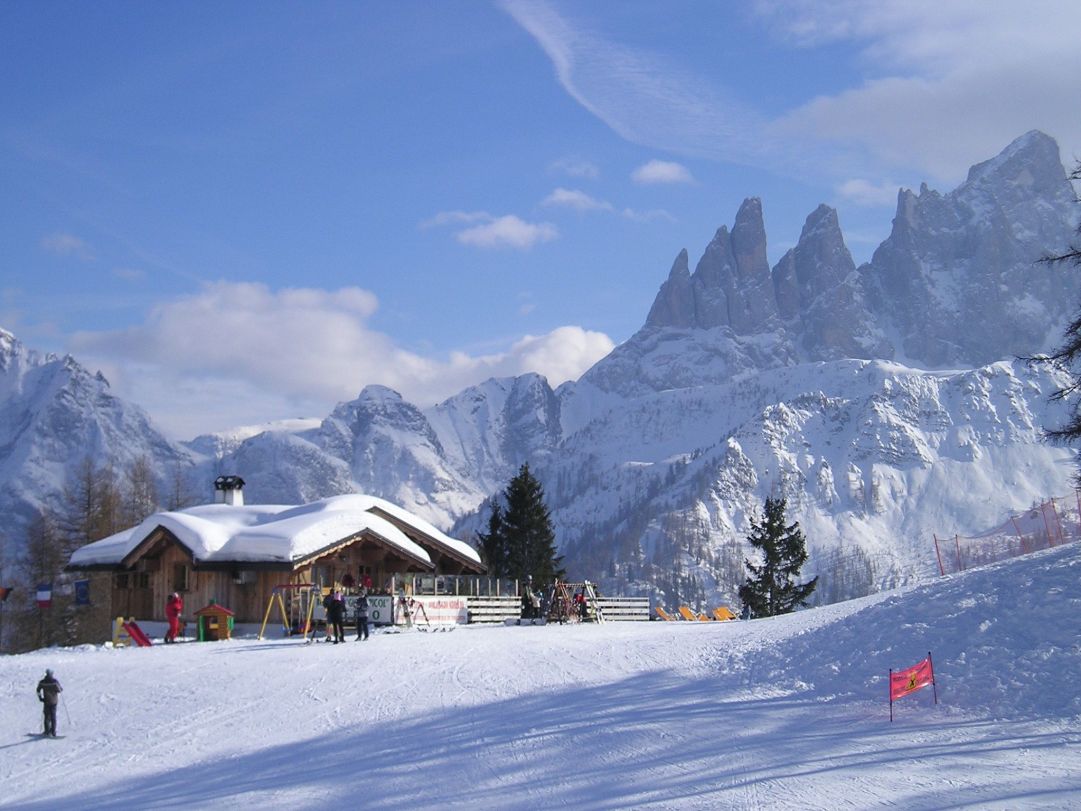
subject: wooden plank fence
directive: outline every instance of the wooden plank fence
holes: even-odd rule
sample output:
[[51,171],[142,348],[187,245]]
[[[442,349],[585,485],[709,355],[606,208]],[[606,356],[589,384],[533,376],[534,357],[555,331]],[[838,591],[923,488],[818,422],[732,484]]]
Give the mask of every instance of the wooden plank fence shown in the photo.
[[603,596],[596,599],[604,621],[650,621],[650,603],[648,597],[611,597]]
[[[501,623],[508,619],[518,619],[521,615],[521,598],[513,596],[486,596],[480,597],[468,596],[469,623]],[[597,601],[604,621],[648,621],[650,617],[650,605],[648,597],[600,597]]]
[[467,607],[470,623],[502,623],[506,619],[511,618],[518,619],[521,615],[521,598],[514,596],[468,596],[467,601]]

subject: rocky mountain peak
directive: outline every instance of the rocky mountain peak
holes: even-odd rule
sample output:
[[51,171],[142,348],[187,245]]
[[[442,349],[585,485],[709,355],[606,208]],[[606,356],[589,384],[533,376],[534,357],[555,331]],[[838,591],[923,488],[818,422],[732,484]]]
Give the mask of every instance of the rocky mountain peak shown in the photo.
[[689,266],[689,259],[687,250],[683,248],[677,256],[673,264],[668,277],[657,294],[646,320],[646,326],[657,327],[669,326],[687,328],[696,326],[694,297]]
[[1059,186],[1063,170],[1058,145],[1054,139],[1042,132],[1033,130],[1016,139],[995,157],[977,164],[970,168],[965,185],[995,185],[1050,189]]

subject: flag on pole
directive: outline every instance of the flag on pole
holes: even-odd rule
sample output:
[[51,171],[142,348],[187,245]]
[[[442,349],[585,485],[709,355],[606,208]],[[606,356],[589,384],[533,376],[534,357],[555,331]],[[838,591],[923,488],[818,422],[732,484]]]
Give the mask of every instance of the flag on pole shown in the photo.
[[90,579],[74,580],[75,604],[81,606],[90,605]]
[[37,585],[36,590],[36,601],[39,609],[51,608],[52,587],[52,583],[42,583]]
[[907,669],[891,673],[890,688],[891,701],[899,699],[933,683],[933,674],[930,657]]
[[906,669],[895,672],[891,669],[889,673],[890,703],[890,719],[893,720],[893,713],[892,706],[894,701],[930,685],[932,686],[935,694],[935,701],[937,705],[937,687],[935,683],[932,656],[928,651],[928,658]]

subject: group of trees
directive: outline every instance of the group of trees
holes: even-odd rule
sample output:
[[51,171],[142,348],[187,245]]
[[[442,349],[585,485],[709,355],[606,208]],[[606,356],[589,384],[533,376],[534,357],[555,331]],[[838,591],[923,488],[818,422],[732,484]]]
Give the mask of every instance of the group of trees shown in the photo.
[[[3,607],[3,624],[0,628],[0,652],[12,652],[55,644],[77,644],[91,638],[99,639],[109,617],[109,599],[105,579],[92,592],[91,606],[76,606],[72,582],[85,576],[64,573],[71,554],[82,546],[139,524],[146,516],[161,509],[181,509],[195,502],[181,467],[172,471],[173,479],[164,498],[151,460],[141,456],[123,468],[111,462],[97,464],[87,456],[71,475],[58,502],[42,508],[31,521],[23,538],[6,537],[5,553],[0,563],[0,585],[14,589]],[[53,584],[52,606],[46,610],[36,607],[34,587],[39,583]]]
[[[541,584],[564,578],[563,559],[556,552],[556,544],[549,511],[545,504],[543,487],[524,463],[499,497],[493,500],[486,532],[477,534],[478,548],[491,576]],[[788,525],[785,521],[786,500],[768,498],[763,519],[753,521],[748,543],[760,552],[761,563],[744,560],[749,575],[739,590],[740,597],[751,616],[762,617],[786,613],[806,604],[817,585],[817,577],[805,583],[795,582],[807,558],[806,543],[798,523]]]

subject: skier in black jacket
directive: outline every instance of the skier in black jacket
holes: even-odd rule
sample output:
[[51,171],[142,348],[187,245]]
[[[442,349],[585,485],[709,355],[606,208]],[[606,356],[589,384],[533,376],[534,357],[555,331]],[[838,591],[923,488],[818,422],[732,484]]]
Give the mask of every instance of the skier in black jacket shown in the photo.
[[343,622],[345,613],[345,603],[341,592],[335,592],[327,609],[328,632],[333,628],[334,643],[345,642]]
[[59,701],[59,695],[62,691],[62,687],[55,677],[51,669],[47,669],[44,678],[40,680],[37,686],[37,695],[43,705],[44,719],[44,736],[56,738],[56,714]]

